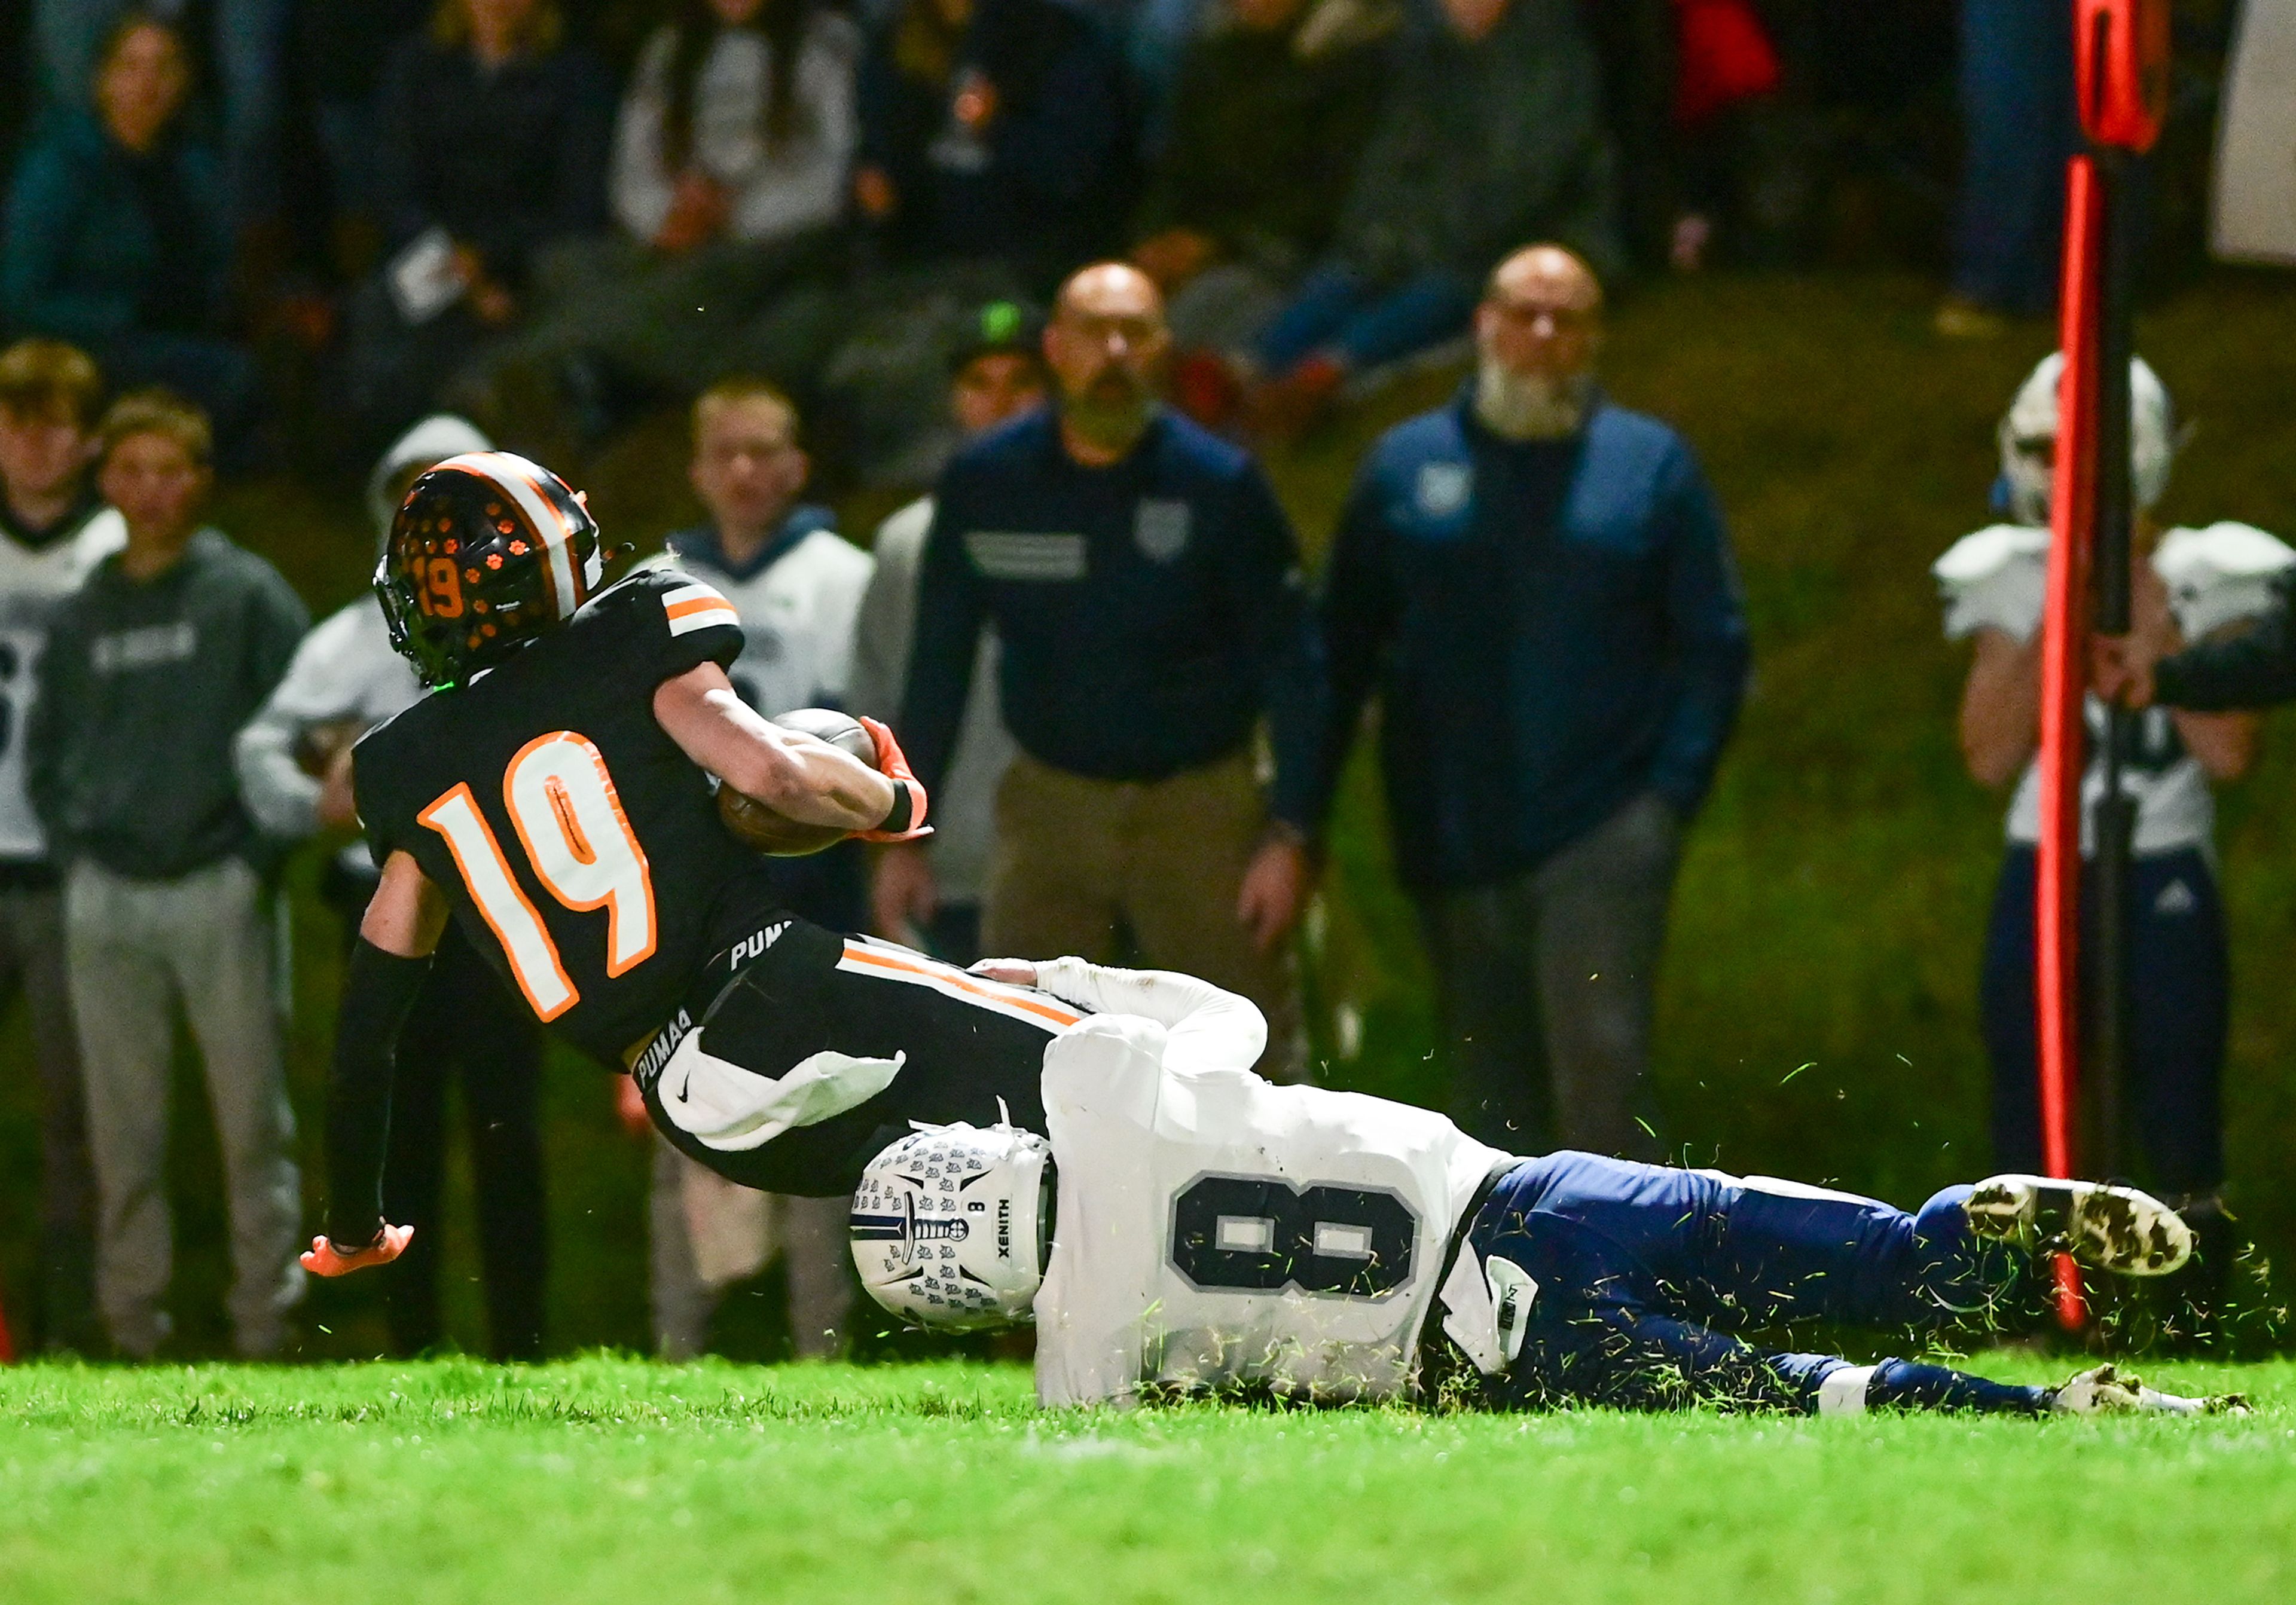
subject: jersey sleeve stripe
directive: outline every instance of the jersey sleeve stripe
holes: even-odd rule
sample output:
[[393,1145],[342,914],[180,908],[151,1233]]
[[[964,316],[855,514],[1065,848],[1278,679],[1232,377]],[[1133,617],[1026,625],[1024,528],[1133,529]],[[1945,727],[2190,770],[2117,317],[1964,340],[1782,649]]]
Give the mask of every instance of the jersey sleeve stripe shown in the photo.
[[707,597],[698,597],[688,601],[666,604],[664,610],[669,633],[676,636],[714,626],[739,626],[739,615],[734,606],[713,594]]
[[1027,990],[980,978],[905,950],[886,950],[848,939],[838,969],[851,973],[867,974],[903,984],[922,986],[1002,1015],[1056,1030],[1076,1024],[1084,1016],[1078,1011]]

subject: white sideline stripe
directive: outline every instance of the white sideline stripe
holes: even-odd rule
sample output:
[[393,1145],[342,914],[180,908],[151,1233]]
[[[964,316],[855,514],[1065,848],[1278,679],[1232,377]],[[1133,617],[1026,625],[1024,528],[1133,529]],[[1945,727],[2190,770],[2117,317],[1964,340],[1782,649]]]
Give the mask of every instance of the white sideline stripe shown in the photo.
[[1868,1386],[1877,1366],[1844,1366],[1829,1373],[1819,1385],[1816,1413],[1821,1416],[1859,1416],[1866,1413]]

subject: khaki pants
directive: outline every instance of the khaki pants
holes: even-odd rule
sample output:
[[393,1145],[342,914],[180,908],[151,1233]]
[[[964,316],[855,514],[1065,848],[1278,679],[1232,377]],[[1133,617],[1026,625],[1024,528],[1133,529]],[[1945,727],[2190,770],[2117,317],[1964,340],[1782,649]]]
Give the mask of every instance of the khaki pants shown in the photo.
[[296,1260],[301,1199],[271,984],[271,943],[253,871],[234,858],[166,882],[133,881],[84,861],[69,872],[63,902],[67,962],[86,1088],[88,1132],[98,1186],[97,1298],[113,1343],[127,1355],[148,1358],[170,1328],[163,1303],[173,1269],[166,1170],[175,1004],[179,998],[201,1051],[225,1167],[234,1280],[228,1302],[238,1352],[251,1358],[276,1354],[285,1335],[283,1314],[302,1295],[304,1273]]
[[[1076,956],[1103,963],[1134,955],[1142,965],[1193,974],[1252,1000],[1267,1018],[1269,1046],[1259,1069],[1272,1079],[1298,1080],[1305,1071],[1296,981],[1288,944],[1261,954],[1235,916],[1242,874],[1267,827],[1267,814],[1247,752],[1229,759],[1152,782],[1111,782],[1078,776],[1019,755],[1004,774],[996,801],[997,841],[983,905],[982,947],[990,955],[1030,958]],[[1121,945],[1128,933],[1136,954],[1127,956]]]
[[847,1237],[850,1198],[800,1198],[756,1192],[724,1179],[686,1157],[656,1134],[650,1194],[651,1291],[656,1351],[662,1358],[685,1362],[705,1351],[709,1321],[726,1288],[762,1271],[779,1249],[786,1272],[790,1331],[799,1359],[833,1359],[845,1348],[856,1283]]

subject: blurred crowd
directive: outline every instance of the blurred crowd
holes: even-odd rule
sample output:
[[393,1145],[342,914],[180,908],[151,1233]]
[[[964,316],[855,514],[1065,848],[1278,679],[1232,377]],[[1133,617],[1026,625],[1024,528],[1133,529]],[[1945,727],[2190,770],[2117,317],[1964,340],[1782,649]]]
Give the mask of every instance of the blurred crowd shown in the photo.
[[224,465],[358,470],[404,428],[442,404],[545,462],[575,463],[632,417],[734,373],[765,376],[800,403],[840,482],[922,483],[953,440],[935,394],[947,347],[968,308],[1003,296],[1042,301],[1062,272],[1100,256],[1135,260],[1171,301],[1177,405],[1213,428],[1265,441],[1298,433],[1349,389],[1426,352],[1458,349],[1480,277],[1509,245],[1546,237],[1574,248],[1611,283],[1719,262],[1787,265],[1880,252],[1953,264],[1941,328],[1975,333],[2049,304],[2062,160],[2072,134],[2069,0],[1884,0],[1851,9],[1796,0],[18,0],[0,11],[19,67],[0,140],[14,141],[0,252],[0,329],[70,340],[96,357],[117,389],[163,383],[209,412]]
[[[735,602],[750,640],[734,680],[762,712],[832,705],[895,721],[936,804],[932,845],[783,862],[789,906],[835,929],[880,930],[952,958],[1067,953],[1187,970],[1254,997],[1272,1021],[1268,1075],[1308,1073],[1291,938],[1312,893],[1338,775],[1374,697],[1396,863],[1436,966],[1456,1119],[1502,1147],[1658,1154],[1645,1085],[1654,980],[1681,840],[1714,775],[1746,683],[1750,648],[1722,512],[1681,436],[1607,399],[1597,379],[1605,302],[1652,275],[1887,250],[1948,269],[1939,333],[1975,338],[2049,310],[2072,108],[2069,0],[31,0],[4,13],[22,43],[0,264],[0,977],[26,997],[44,1095],[40,1285],[10,1308],[45,1346],[148,1357],[168,1340],[167,1093],[177,1009],[198,1043],[226,1174],[237,1348],[261,1357],[288,1341],[303,1202],[274,998],[274,872],[296,841],[325,842],[323,897],[349,931],[376,876],[352,830],[350,740],[420,694],[365,596],[316,625],[276,569],[205,522],[217,473],[362,477],[379,536],[414,477],[455,453],[504,445],[576,477],[626,427],[671,406],[689,411],[699,522],[664,545]],[[472,955],[439,963],[403,1052],[386,1207],[417,1246],[389,1275],[391,1341],[410,1353],[439,1341],[435,1223],[450,1109],[468,1133],[493,1353],[540,1353],[546,1263],[537,1028]],[[651,1210],[656,1342],[669,1355],[700,1350],[719,1292],[783,1257],[798,1353],[834,1352],[850,1306],[840,1206],[742,1192],[657,1142]],[[1955,634],[1980,641],[1964,726],[1980,779],[2012,780],[2032,750],[2030,577],[2046,519],[2027,502],[1940,561]],[[2179,946],[2161,1063],[2221,1062],[2222,935],[2199,795],[2246,764],[2245,716],[2160,716],[2158,768],[2183,787],[2152,909],[2213,921],[2215,948]],[[1456,399],[1385,434],[1365,457],[1316,585],[1259,462],[1400,371],[1464,364]],[[2169,531],[2155,561],[2185,635],[2251,617],[2287,549]],[[1988,970],[1988,1038],[2005,1085],[2030,1085],[2030,839],[2017,814]],[[2212,1076],[2144,1093],[2174,1188],[2203,1199],[2221,1182]],[[822,487],[929,489],[872,531],[840,530]],[[2004,1092],[2001,1165],[2037,1165],[2031,1113]]]

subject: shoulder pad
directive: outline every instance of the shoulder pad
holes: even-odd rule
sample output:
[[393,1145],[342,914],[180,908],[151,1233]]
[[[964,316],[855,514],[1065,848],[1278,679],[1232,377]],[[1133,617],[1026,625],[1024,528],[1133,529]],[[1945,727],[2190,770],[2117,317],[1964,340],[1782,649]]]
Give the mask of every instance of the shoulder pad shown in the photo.
[[1949,639],[1962,639],[1986,626],[1997,629],[2018,640],[2029,640],[2040,623],[2045,603],[2048,530],[2022,525],[1998,524],[1964,536],[1931,567],[1947,609],[1946,633]]
[[2202,640],[2229,624],[2264,616],[2276,608],[2276,580],[2296,562],[2296,551],[2266,532],[2241,522],[2223,521],[2201,528],[2179,528],[2167,532],[2152,557],[2153,567],[2168,589],[2170,605],[2179,627],[2188,640]]
[[2246,523],[2226,520],[2199,528],[2179,527],[2165,533],[2152,561],[2164,579],[2173,585],[2188,574],[2236,577],[2275,574],[2296,562],[2296,550],[2267,532]]

